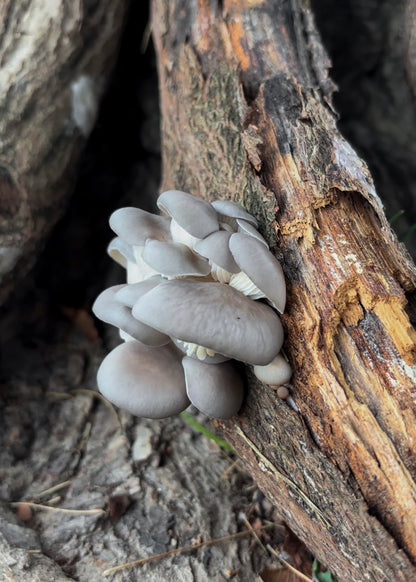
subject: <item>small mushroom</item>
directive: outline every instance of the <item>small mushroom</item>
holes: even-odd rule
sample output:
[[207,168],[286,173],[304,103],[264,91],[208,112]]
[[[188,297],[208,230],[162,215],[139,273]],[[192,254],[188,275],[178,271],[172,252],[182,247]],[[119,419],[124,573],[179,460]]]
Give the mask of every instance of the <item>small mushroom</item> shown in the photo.
[[281,386],[289,382],[292,374],[292,370],[290,365],[281,354],[278,354],[270,363],[264,366],[254,366],[253,371],[256,377],[265,384],[276,386]]
[[147,345],[154,346],[159,346],[167,344],[170,340],[168,336],[145,324],[139,321],[132,316],[132,310],[115,299],[117,294],[125,285],[116,285],[105,290],[98,296],[93,305],[92,310],[95,315],[101,320],[114,326],[125,332],[133,338]]
[[237,232],[238,232],[252,236],[261,242],[269,249],[269,247],[266,241],[254,226],[250,223],[245,220],[241,219],[236,220],[238,228]]
[[221,222],[227,223],[235,227],[235,230],[237,230],[236,225],[236,219],[241,219],[245,220],[250,223],[257,229],[258,224],[257,220],[250,214],[239,204],[231,201],[223,200],[214,200],[211,204],[218,214]]
[[184,373],[179,359],[172,345],[155,348],[144,346],[137,342],[133,341],[120,345],[110,352],[103,361],[98,371],[97,378],[98,387],[103,395],[114,404],[140,417],[159,419],[180,413],[191,404],[186,393]]
[[128,244],[119,237],[114,237],[110,242],[107,248],[107,253],[112,259],[123,267],[127,269],[128,262],[134,262],[135,260],[134,254],[132,246]]
[[[229,247],[234,259],[239,266],[243,274],[239,273],[231,278],[230,285],[244,293],[244,286],[248,284],[248,290],[245,294],[253,295],[255,298],[266,297],[277,311],[283,313],[286,301],[286,286],[282,267],[272,254],[262,243],[253,237],[240,233],[235,233],[230,238]],[[249,289],[254,284],[254,290]]]
[[144,280],[157,274],[157,272],[141,259],[141,253],[144,247],[132,246],[127,243],[120,237],[115,237],[108,246],[107,251],[110,257],[127,270],[127,283],[135,283]]
[[207,260],[195,254],[185,245],[181,243],[169,242],[163,242],[156,240],[147,240],[142,255],[142,259],[157,272],[169,278],[188,276],[195,276],[199,277],[208,275],[210,272],[210,266]]
[[141,209],[132,207],[126,207],[116,210],[111,216],[109,221],[111,229],[128,244],[134,246],[142,246],[148,238],[152,238],[163,241],[171,240],[170,231],[170,221],[168,218],[152,214]]
[[240,269],[234,260],[229,248],[229,241],[231,233],[223,230],[214,232],[195,244],[194,250],[196,252],[209,260],[211,267],[211,273],[213,278],[221,283],[228,283],[233,273],[238,273]]
[[232,358],[257,365],[266,365],[277,355],[283,342],[283,329],[279,318],[274,311],[263,303],[252,301],[230,286],[218,283],[202,283],[186,280],[166,280],[140,298],[133,308],[133,317],[176,339],[193,343]]
[[160,209],[171,217],[171,233],[172,237],[175,242],[181,242],[192,248],[196,241],[204,238],[213,232],[219,230],[219,226],[217,214],[209,203],[184,192],[174,190],[170,190],[161,194],[157,200],[157,204]]
[[244,389],[242,380],[235,367],[232,362],[227,362],[219,364],[206,364],[185,356],[182,361],[182,363],[185,373],[186,391],[191,403],[202,412],[207,415],[214,418],[225,419],[229,418],[236,414],[240,408],[244,397]]

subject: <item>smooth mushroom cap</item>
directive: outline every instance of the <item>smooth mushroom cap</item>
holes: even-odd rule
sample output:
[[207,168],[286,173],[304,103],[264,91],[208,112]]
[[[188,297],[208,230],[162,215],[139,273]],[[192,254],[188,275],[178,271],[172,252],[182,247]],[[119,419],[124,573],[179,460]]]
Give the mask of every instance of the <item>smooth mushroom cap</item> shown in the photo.
[[273,310],[263,303],[252,301],[230,286],[218,283],[202,283],[185,280],[169,280],[163,282],[140,298],[133,308],[133,316],[139,320],[170,336],[186,342],[190,342],[200,345],[231,358],[258,365],[266,365],[277,355],[283,342],[283,329],[279,318]]
[[192,252],[188,247],[181,243],[167,242],[162,242],[155,240],[147,240],[142,255],[143,260],[156,271],[167,277],[190,276],[205,276],[209,274],[211,269],[208,261]]
[[219,226],[217,214],[209,203],[190,194],[175,190],[170,190],[161,194],[157,200],[157,204],[159,208],[173,219],[188,233],[194,237],[201,239],[207,236],[213,232],[219,230]]
[[161,276],[158,275],[137,283],[121,285],[119,290],[115,294],[114,299],[131,309],[137,300],[143,295],[163,281]]
[[231,252],[236,262],[240,268],[249,278],[264,294],[274,307],[282,314],[284,310],[286,301],[286,288],[284,276],[282,268],[280,264],[269,250],[259,241],[253,237],[240,233],[235,233],[230,237],[229,246]]
[[238,226],[238,232],[252,236],[261,242],[269,249],[269,247],[266,241],[254,226],[250,223],[245,220],[241,219],[237,219],[236,221]]
[[130,245],[139,246],[143,245],[148,238],[152,238],[164,241],[171,241],[170,228],[170,219],[157,215],[155,215],[141,209],[132,207],[126,207],[116,210],[110,217],[109,224],[114,232]]
[[258,224],[256,218],[249,213],[239,204],[231,201],[223,200],[214,200],[211,204],[220,216],[220,218],[225,217],[236,219],[241,219],[245,220],[250,223],[257,228]]
[[195,245],[194,250],[201,255],[206,258],[212,263],[231,273],[238,273],[240,269],[234,260],[228,246],[231,233],[224,230],[212,233]]
[[189,406],[190,402],[186,394],[184,374],[180,361],[173,347],[169,345],[158,348],[146,347],[135,341],[122,344],[110,352],[103,361],[98,371],[97,378],[98,387],[102,394],[114,404],[137,416],[156,419],[165,418],[179,413]]
[[191,403],[203,413],[213,418],[226,419],[231,417],[237,413],[242,404],[244,396],[244,389],[242,380],[235,367],[232,362],[227,362],[219,364],[206,364],[185,356],[181,362],[185,372],[186,390]]
[[98,296],[93,305],[92,310],[95,315],[103,321],[121,329],[133,338],[147,345],[154,346],[159,346],[167,344],[170,340],[168,336],[134,318],[132,315],[131,309],[116,300],[116,295],[125,285],[116,285],[105,290]]
[[126,269],[128,262],[135,262],[133,247],[125,242],[119,237],[114,237],[110,242],[107,248],[107,253],[112,259]]
[[256,377],[261,381],[266,384],[277,386],[285,384],[289,382],[292,374],[292,370],[290,365],[280,353],[266,366],[254,366],[253,371]]

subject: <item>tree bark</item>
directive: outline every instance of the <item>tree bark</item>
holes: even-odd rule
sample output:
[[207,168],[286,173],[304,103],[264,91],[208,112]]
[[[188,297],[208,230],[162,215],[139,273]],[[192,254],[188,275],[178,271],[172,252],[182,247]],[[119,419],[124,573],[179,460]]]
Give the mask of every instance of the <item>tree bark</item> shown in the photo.
[[343,134],[365,159],[369,166],[378,192],[386,207],[386,215],[391,218],[401,211],[402,215],[395,220],[394,227],[416,260],[416,231],[412,230],[416,217],[416,174],[415,170],[416,144],[412,136],[416,133],[416,109],[414,105],[416,94],[416,0],[347,0],[336,4],[328,0],[312,0],[312,7],[320,30],[333,62],[333,77],[339,88],[339,93],[334,95],[334,100],[341,115],[339,127]]
[[295,533],[340,580],[407,581],[416,577],[415,332],[411,323],[415,318],[415,266],[389,226],[367,168],[338,131],[332,103],[333,84],[328,76],[329,63],[319,38],[308,1],[253,0],[213,2],[205,0],[172,1],[154,0],[152,22],[158,57],[162,115],[163,189],[178,188],[209,199],[224,198],[240,202],[259,219],[262,232],[283,267],[288,284],[288,304],[283,320],[287,336],[284,349],[293,368],[292,407],[278,399],[274,391],[255,380],[248,369],[249,392],[239,418],[217,424]]
[[[35,270],[26,277],[26,293],[13,294],[13,308],[3,309],[0,319],[0,581],[39,582],[76,580],[80,582],[126,581],[221,582],[230,578],[250,582],[272,561],[252,536],[244,536],[120,570],[106,577],[104,572],[111,567],[247,529],[243,514],[256,529],[256,523],[276,522],[275,511],[246,474],[209,439],[178,417],[157,422],[136,418],[125,412],[117,413],[97,396],[96,369],[108,351],[121,341],[116,330],[101,325],[97,330],[86,309],[105,286],[123,281],[126,273],[109,269],[113,262],[104,253],[111,235],[107,219],[112,210],[123,205],[142,205],[151,210],[159,181],[157,86],[151,50],[142,55],[139,41],[148,20],[146,3],[132,2],[116,73],[86,152],[68,213],[48,242]],[[62,169],[51,145],[50,155],[34,178],[35,186],[54,172],[69,176],[68,157],[61,155]],[[50,210],[64,190],[55,193],[48,188],[43,201],[34,195],[27,200],[41,212],[41,203]],[[276,547],[282,542],[286,532],[280,524],[259,535]],[[26,140],[27,151],[19,144],[30,168],[36,167],[37,150]],[[114,10],[105,2],[90,2],[107,22],[101,8],[107,7],[109,20]],[[85,141],[74,127],[75,143]],[[34,106],[34,119],[44,114]],[[78,4],[64,3],[69,12]],[[66,69],[60,75],[73,77]],[[12,120],[7,110],[4,118]]]
[[90,0],[46,2],[35,0],[20,2],[4,0],[0,10],[0,228],[0,306],[32,265],[39,254],[46,236],[62,214],[69,196],[74,189],[77,161],[98,114],[99,102],[115,60],[127,4],[125,0],[94,2]]

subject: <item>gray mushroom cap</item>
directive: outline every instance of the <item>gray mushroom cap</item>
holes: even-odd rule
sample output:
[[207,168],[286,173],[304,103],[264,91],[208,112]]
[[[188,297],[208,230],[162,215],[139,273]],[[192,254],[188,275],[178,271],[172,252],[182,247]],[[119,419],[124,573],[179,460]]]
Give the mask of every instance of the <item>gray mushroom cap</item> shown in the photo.
[[181,363],[173,347],[169,345],[157,349],[141,345],[134,340],[120,345],[110,352],[103,361],[98,371],[97,378],[98,387],[103,395],[114,404],[140,417],[159,419],[180,413],[190,404],[186,392],[184,375]]
[[220,216],[220,218],[227,217],[233,219],[241,219],[245,220],[250,223],[257,228],[258,224],[257,220],[249,213],[239,204],[231,201],[223,200],[214,200],[211,204]]
[[128,268],[127,267],[128,262],[134,262],[135,260],[133,249],[131,245],[127,244],[124,240],[119,237],[114,237],[110,242],[107,248],[107,252],[110,257],[124,268]]
[[170,340],[168,336],[153,328],[139,321],[132,316],[131,309],[119,302],[116,298],[117,293],[126,286],[122,285],[116,285],[105,290],[98,296],[93,305],[92,310],[95,315],[103,321],[121,329],[135,339],[145,344],[152,346],[159,346],[167,344]]
[[240,268],[261,291],[276,309],[282,314],[284,310],[286,301],[286,286],[282,267],[265,245],[253,237],[240,233],[235,233],[230,237],[229,246],[231,252],[236,262]]
[[238,273],[240,269],[234,260],[229,248],[229,240],[231,236],[231,233],[224,231],[218,231],[209,235],[205,238],[197,243],[194,248],[196,252],[210,260],[214,264],[231,273]]
[[207,276],[210,272],[210,266],[207,260],[195,254],[185,245],[181,243],[167,242],[161,242],[157,240],[147,240],[142,253],[142,259],[150,266],[158,272],[167,277],[190,276]]
[[219,364],[206,364],[185,356],[182,361],[185,374],[186,390],[191,403],[203,413],[213,418],[226,419],[231,417],[237,413],[242,404],[244,396],[244,388],[241,378],[232,362],[227,362]]
[[245,220],[241,219],[237,219],[238,232],[252,236],[261,242],[269,249],[269,247],[266,241],[263,237],[253,225]]
[[155,287],[164,280],[162,278],[159,274],[155,276],[150,278],[143,281],[137,283],[121,285],[119,290],[115,294],[114,299],[131,309],[140,297]]
[[270,362],[278,353],[283,342],[283,329],[279,318],[274,311],[263,303],[252,301],[230,286],[217,283],[202,283],[185,280],[170,280],[163,282],[140,298],[134,306],[132,315],[139,320],[170,336],[186,342],[191,342],[232,358],[257,365],[264,365]]
[[110,226],[114,232],[130,245],[137,246],[141,246],[149,237],[163,241],[167,241],[171,240],[170,229],[170,221],[168,218],[152,214],[139,208],[129,207],[119,209],[112,213],[109,220]]
[[213,232],[219,230],[219,224],[216,212],[209,203],[190,194],[175,190],[170,190],[161,194],[157,200],[157,204],[159,208],[173,219],[188,233],[194,237],[201,239]]

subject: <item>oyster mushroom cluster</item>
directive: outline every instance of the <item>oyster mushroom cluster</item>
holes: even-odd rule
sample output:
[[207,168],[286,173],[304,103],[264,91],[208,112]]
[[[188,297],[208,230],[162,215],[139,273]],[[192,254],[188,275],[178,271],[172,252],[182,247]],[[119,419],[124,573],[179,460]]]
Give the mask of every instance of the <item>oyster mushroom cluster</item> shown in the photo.
[[290,367],[279,353],[283,342],[283,329],[277,312],[283,313],[286,296],[284,276],[280,265],[257,230],[257,220],[236,203],[220,200],[209,203],[184,192],[172,190],[160,194],[157,203],[163,215],[154,215],[143,210],[130,207],[116,210],[110,218],[110,226],[117,235],[108,246],[109,255],[127,270],[127,284],[113,286],[100,293],[92,309],[98,318],[119,328],[123,343],[110,352],[102,362],[97,377],[99,389],[114,404],[138,416],[150,418],[162,418],[182,412],[191,403],[208,416],[226,419],[237,413],[242,403],[244,394],[243,383],[233,360],[252,364],[259,379],[268,384],[281,385],[290,380]]

